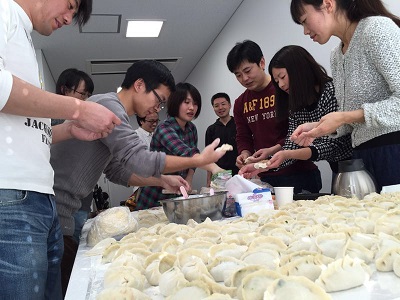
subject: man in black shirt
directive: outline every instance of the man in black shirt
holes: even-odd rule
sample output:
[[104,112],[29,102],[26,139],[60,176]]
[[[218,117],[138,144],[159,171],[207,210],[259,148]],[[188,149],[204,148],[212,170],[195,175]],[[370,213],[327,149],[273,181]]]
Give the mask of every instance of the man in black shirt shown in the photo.
[[[228,151],[221,159],[217,161],[217,165],[223,169],[228,170],[232,170],[232,176],[238,173],[238,168],[236,165],[236,160],[238,153],[236,143],[236,128],[235,124],[234,119],[230,114],[231,105],[230,101],[230,97],[225,93],[218,93],[213,95],[211,99],[211,103],[217,116],[219,117],[214,124],[210,125],[207,129],[205,139],[205,144],[208,145],[216,138],[220,138],[220,146],[223,144],[229,144],[233,146],[233,151]],[[207,171],[207,186],[210,186],[211,180],[211,173]]]

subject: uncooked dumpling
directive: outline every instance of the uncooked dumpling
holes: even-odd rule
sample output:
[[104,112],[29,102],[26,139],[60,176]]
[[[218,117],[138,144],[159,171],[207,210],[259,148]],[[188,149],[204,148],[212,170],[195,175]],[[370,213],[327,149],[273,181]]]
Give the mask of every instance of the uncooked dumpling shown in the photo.
[[233,146],[229,144],[224,144],[222,145],[215,150],[216,151],[231,151],[233,150]]
[[114,300],[118,299],[131,300],[151,300],[151,298],[142,292],[134,288],[126,287],[114,287],[112,288],[107,288],[103,290],[96,296],[96,300],[110,300],[110,299]]
[[172,268],[163,273],[160,277],[159,282],[159,288],[162,295],[166,296],[170,296],[173,292],[176,287],[178,289],[184,287],[186,283],[188,283],[189,282],[185,279],[184,275],[181,270],[177,267],[172,267]]
[[323,289],[310,280],[304,277],[292,276],[294,277],[287,277],[275,280],[268,288],[265,292],[263,300],[304,300],[304,299],[311,300],[330,300],[331,298]]
[[104,275],[104,287],[107,288],[117,287],[121,286],[126,287],[131,287],[137,289],[141,291],[145,288],[147,282],[145,276],[142,275],[140,271],[134,268],[120,266],[122,267],[109,267],[106,271]]
[[242,282],[238,288],[237,295],[240,300],[247,300],[262,299],[265,291],[269,285],[276,279],[283,277],[278,272],[273,271],[261,269],[261,270],[251,273],[245,276],[242,280]]
[[321,274],[317,280],[316,279],[316,284],[322,287],[327,292],[333,292],[345,290],[353,288],[361,285],[369,279],[370,274],[370,270],[368,266],[361,260],[357,259],[353,259],[346,255],[343,259],[339,259],[329,264],[327,268],[321,272]]
[[211,295],[210,291],[206,284],[201,281],[197,280],[192,282],[188,282],[184,287],[180,288],[176,288],[172,295],[168,297],[167,296],[166,300],[201,300]]

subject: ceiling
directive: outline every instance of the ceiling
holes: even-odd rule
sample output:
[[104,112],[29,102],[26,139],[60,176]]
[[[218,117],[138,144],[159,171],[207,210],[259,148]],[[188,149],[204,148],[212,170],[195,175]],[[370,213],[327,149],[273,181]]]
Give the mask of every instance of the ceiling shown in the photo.
[[[56,31],[49,37],[40,36],[37,32],[33,34],[34,48],[41,49],[55,81],[64,69],[73,67],[85,71],[92,77],[95,87],[95,93],[103,93],[115,90],[122,82],[124,76],[123,71],[118,74],[110,73],[110,60],[123,69],[135,59],[167,59],[166,65],[170,68],[177,82],[185,80],[243,1],[243,0],[103,0],[94,0],[92,16],[87,25],[82,28],[76,26],[66,26]],[[149,19],[166,20],[158,38],[125,38],[127,19]],[[99,62],[107,61],[106,65],[95,66],[91,65],[90,61]],[[104,72],[109,74],[98,74],[100,70],[95,68],[101,68],[100,72]],[[92,70],[97,70],[95,75]]]

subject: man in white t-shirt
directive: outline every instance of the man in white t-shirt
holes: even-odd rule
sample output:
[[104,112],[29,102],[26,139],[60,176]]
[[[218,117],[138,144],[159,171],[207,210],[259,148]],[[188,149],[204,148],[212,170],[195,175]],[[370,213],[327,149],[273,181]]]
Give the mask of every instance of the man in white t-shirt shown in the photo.
[[[83,102],[74,98],[53,94],[40,89],[39,70],[30,33],[35,30],[40,34],[48,36],[55,30],[71,23],[75,19],[81,26],[88,21],[92,8],[92,0],[0,0],[0,174],[0,282],[2,299],[61,299],[60,276],[60,264],[63,248],[62,235],[55,208],[53,185],[53,170],[50,164],[50,144],[74,137],[85,140],[92,140],[106,136],[121,122],[114,114],[103,106],[90,102]],[[51,128],[50,118],[72,120]]]
[[142,118],[138,116],[137,117],[137,121],[139,125],[139,128],[135,130],[141,140],[147,145],[148,149],[150,148],[151,138],[152,140],[152,135],[158,124],[160,120],[158,118],[158,113],[152,113]]

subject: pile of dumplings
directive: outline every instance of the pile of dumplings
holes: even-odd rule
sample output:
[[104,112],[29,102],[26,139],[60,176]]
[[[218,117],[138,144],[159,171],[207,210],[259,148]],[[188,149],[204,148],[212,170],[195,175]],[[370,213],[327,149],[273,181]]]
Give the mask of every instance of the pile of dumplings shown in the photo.
[[142,227],[136,232],[126,235],[119,241],[112,239],[103,240],[92,249],[90,253],[101,253],[101,263],[107,268],[104,274],[102,290],[97,294],[96,299],[152,299],[145,291],[157,286],[162,298],[170,300],[222,299],[292,299],[332,299],[329,293],[350,289],[365,284],[375,270],[379,272],[393,272],[400,277],[400,193],[377,194],[373,193],[362,200],[345,198],[338,196],[323,196],[314,201],[301,200],[282,207],[279,211],[267,210],[249,214],[245,217],[216,221],[207,220],[199,224],[190,219],[187,225],[158,223],[149,227]]

